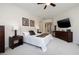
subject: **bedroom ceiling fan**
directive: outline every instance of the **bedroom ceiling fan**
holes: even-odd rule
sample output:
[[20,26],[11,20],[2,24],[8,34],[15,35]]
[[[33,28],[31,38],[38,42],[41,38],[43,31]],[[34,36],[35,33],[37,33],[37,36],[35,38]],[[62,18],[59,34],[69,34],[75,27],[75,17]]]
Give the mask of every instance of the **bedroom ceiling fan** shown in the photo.
[[39,5],[41,4],[45,4],[44,9],[46,9],[48,5],[50,5],[54,7],[57,5],[53,3],[37,3]]

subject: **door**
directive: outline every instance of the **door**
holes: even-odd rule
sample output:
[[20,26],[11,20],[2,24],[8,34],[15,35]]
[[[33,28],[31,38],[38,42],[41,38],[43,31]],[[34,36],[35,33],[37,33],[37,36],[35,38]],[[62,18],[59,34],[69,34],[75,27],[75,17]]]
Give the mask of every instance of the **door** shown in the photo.
[[4,31],[4,26],[0,26],[0,52],[4,52],[5,50],[5,45],[4,42],[5,44],[4,37],[4,33],[5,29]]

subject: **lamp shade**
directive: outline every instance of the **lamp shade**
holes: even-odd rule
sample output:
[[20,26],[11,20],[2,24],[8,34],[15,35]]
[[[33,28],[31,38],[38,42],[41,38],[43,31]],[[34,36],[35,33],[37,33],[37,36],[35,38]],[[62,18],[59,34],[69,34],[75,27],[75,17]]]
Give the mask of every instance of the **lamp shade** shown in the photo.
[[18,26],[13,26],[13,30],[18,30]]

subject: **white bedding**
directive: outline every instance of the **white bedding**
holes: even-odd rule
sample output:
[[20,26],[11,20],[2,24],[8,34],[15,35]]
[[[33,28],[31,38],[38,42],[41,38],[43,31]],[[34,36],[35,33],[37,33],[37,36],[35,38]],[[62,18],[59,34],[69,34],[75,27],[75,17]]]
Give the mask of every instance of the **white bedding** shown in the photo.
[[47,44],[49,43],[51,39],[53,39],[52,35],[50,34],[43,38],[41,37],[35,37],[38,35],[30,35],[25,33],[23,34],[24,40],[24,42],[31,44],[36,46],[41,47],[42,51],[45,52],[46,52],[47,48]]

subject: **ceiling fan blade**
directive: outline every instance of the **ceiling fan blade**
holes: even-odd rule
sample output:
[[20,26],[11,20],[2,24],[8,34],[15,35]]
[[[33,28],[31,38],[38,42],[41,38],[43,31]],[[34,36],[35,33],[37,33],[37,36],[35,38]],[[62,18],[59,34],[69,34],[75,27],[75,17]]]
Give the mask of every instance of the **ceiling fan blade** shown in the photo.
[[46,4],[44,3],[37,3],[38,5],[41,4]]
[[47,5],[45,5],[44,9],[46,9]]
[[56,6],[56,4],[52,3],[49,4],[54,7]]

